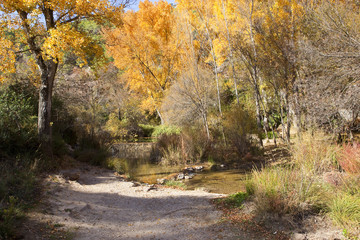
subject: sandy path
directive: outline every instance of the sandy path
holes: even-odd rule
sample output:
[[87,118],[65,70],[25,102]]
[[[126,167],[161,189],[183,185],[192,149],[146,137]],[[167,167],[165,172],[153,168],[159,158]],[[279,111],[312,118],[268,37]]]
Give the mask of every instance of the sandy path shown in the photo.
[[[84,240],[113,239],[204,239],[249,239],[242,233],[234,232],[235,229],[228,224],[220,221],[222,212],[217,211],[209,201],[222,195],[198,191],[184,191],[166,188],[161,188],[149,191],[149,186],[140,186],[134,187],[133,183],[123,181],[114,175],[112,171],[88,166],[83,167],[67,171],[80,173],[80,178],[76,181],[68,181],[60,175],[50,176],[46,182],[47,196],[41,216],[35,216],[42,221],[50,221],[62,226],[66,229],[71,229],[76,232],[74,239]],[[25,239],[40,239],[29,237]]]

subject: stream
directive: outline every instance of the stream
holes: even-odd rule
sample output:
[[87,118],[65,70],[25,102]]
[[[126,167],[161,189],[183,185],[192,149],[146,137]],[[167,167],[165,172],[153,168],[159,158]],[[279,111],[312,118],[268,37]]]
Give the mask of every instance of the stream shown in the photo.
[[[232,194],[241,191],[245,191],[245,181],[247,176],[244,170],[234,169],[211,171],[209,165],[208,167],[205,163],[203,171],[199,172],[191,179],[181,180],[186,186],[188,190],[203,189],[210,192],[215,193]],[[124,159],[116,158],[115,160],[121,165],[123,170],[130,178],[140,182],[152,184],[157,183],[157,179],[165,178],[167,176],[174,173],[180,173],[184,168],[184,166],[164,166],[151,163],[147,160],[143,159]]]

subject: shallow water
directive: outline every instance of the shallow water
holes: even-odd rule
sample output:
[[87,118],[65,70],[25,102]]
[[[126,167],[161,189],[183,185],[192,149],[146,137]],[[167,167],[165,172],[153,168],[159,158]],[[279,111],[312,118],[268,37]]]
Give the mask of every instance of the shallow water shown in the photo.
[[[183,180],[189,190],[199,189],[203,189],[211,192],[229,194],[241,191],[245,191],[245,185],[246,173],[242,170],[236,169],[216,171],[211,171],[206,167],[205,170],[196,174],[192,179],[187,180]],[[153,184],[157,182],[157,179],[163,178],[173,173],[179,173],[185,167],[181,166],[162,166],[157,164],[153,164],[148,161],[141,159],[118,159],[118,161],[122,161],[127,166],[125,170],[128,175],[133,179],[142,182]]]
[[214,171],[206,170],[202,172],[197,174],[194,178],[185,182],[187,189],[192,190],[199,188],[204,188],[210,192],[219,193],[229,194],[236,193],[240,191],[245,191],[245,181],[247,176],[245,172],[237,169],[232,169],[230,170]]

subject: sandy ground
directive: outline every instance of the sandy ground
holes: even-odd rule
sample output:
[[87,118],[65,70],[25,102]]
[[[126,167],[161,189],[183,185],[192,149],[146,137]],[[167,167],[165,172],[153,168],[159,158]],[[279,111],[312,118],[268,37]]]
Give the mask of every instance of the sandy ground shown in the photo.
[[[138,186],[131,182],[127,182],[116,176],[113,172],[108,170],[84,165],[75,169],[67,170],[59,174],[49,176],[45,181],[45,196],[40,209],[29,214],[29,222],[35,221],[49,224],[44,226],[57,227],[73,233],[71,238],[81,240],[118,239],[207,239],[253,239],[228,223],[221,221],[222,213],[215,209],[209,200],[222,196],[218,194],[209,193],[202,191],[184,191],[167,188],[150,189],[150,187],[142,185]],[[30,227],[23,238],[28,240],[39,239],[60,239],[59,235],[43,237]],[[74,174],[77,181],[67,180]]]

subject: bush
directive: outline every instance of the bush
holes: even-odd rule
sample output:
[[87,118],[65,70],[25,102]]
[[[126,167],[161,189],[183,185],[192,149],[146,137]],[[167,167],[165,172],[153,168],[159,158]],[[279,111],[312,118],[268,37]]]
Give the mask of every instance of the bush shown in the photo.
[[163,135],[179,135],[181,133],[181,129],[179,127],[173,126],[164,125],[160,125],[155,127],[152,133],[152,137],[159,137]]
[[0,90],[0,150],[8,154],[13,155],[19,154],[21,152],[35,151],[38,147],[37,132],[36,101],[35,97],[20,85],[13,85],[6,87],[2,87]]
[[352,144],[344,144],[341,149],[338,160],[340,167],[346,172],[352,174],[360,174],[360,145],[359,143],[356,143]]
[[[360,234],[360,201],[360,180],[358,171],[356,166],[358,159],[358,145],[344,145],[341,147],[333,144],[330,138],[323,134],[319,133],[312,135],[305,133],[302,139],[295,141],[291,148],[292,158],[292,162],[286,166],[274,168],[265,168],[260,171],[254,169],[252,176],[246,187],[249,194],[253,193],[256,206],[259,213],[268,212],[282,214],[290,214],[294,216],[301,216],[307,212],[313,213],[320,211],[326,212],[336,223],[344,228],[347,236],[356,236]],[[339,172],[338,163],[346,172]]]
[[158,139],[151,155],[152,161],[160,163],[164,165],[177,165],[181,163],[182,163],[181,142],[181,138],[179,135],[173,134],[169,135],[165,134],[162,134]]
[[144,137],[152,137],[153,132],[155,131],[156,126],[151,125],[147,124],[139,124],[139,126],[142,130],[144,134]]
[[211,149],[211,143],[208,139],[205,132],[201,126],[196,126],[192,127],[187,127],[183,129],[181,135],[182,145],[182,149],[184,156],[185,159],[193,163],[201,161],[207,160],[212,157],[210,156],[209,156]]
[[308,133],[304,133],[302,139],[295,140],[293,145],[290,150],[292,155],[292,163],[296,165],[305,175],[319,175],[330,170],[338,168],[338,165],[336,156],[339,151],[339,147],[337,145],[333,144],[331,138],[321,132],[317,132],[313,134]]
[[323,205],[322,199],[326,197],[326,193],[322,188],[321,183],[312,178],[308,178],[298,171],[291,168],[280,167],[276,168],[266,168],[261,171],[255,170],[252,175],[251,184],[255,199],[258,212],[269,212],[281,214],[290,213],[288,214],[296,215],[317,209]]
[[19,207],[18,200],[14,197],[11,196],[9,199],[8,206],[5,208],[0,208],[0,239],[13,239],[13,237],[15,233],[15,227],[16,221],[24,216],[23,210]]
[[181,151],[177,146],[173,145],[170,145],[166,148],[162,149],[161,154],[162,152],[162,157],[160,163],[161,164],[166,166],[170,166],[184,164],[185,166],[186,162],[186,159],[183,159],[181,152]]
[[249,136],[251,134],[257,135],[257,131],[256,122],[254,118],[248,113],[240,107],[235,107],[231,110],[224,114],[224,119],[223,123],[224,131],[225,136],[230,148],[229,149],[233,149],[236,151],[238,158],[245,156],[251,149],[253,145]]

